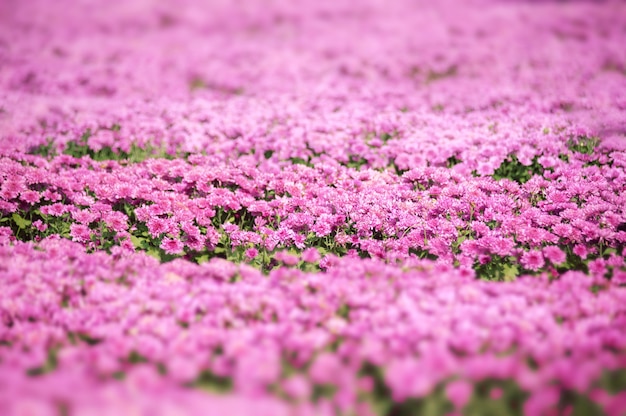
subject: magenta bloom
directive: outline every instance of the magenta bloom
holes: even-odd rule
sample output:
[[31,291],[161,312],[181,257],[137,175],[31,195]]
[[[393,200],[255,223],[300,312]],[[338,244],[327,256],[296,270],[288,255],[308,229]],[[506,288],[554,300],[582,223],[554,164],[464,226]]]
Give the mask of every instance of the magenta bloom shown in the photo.
[[86,242],[90,240],[90,229],[86,225],[80,224],[72,224],[70,227],[70,235],[74,241],[82,242]]
[[450,383],[445,387],[445,391],[448,398],[454,405],[456,409],[462,409],[467,403],[472,396],[473,388],[471,384],[465,381],[459,380]]
[[541,252],[537,250],[532,250],[524,253],[521,259],[521,263],[524,268],[531,270],[538,270],[545,265],[543,256]]
[[316,248],[312,247],[304,250],[302,254],[302,260],[309,263],[314,263],[320,260],[320,256],[319,252]]
[[588,265],[589,271],[596,275],[597,275],[601,276],[605,274],[607,270],[606,266],[606,262],[603,258],[599,258],[592,261],[590,261]]
[[168,254],[180,254],[183,250],[184,245],[183,244],[180,240],[167,237],[165,237],[162,241],[161,245],[159,246]]
[[44,223],[40,220],[37,220],[33,222],[32,225],[34,227],[41,232],[43,232],[47,230],[48,229],[48,225]]
[[55,203],[55,204],[42,207],[41,208],[41,212],[48,215],[56,216],[60,216],[64,214],[64,213],[69,211],[67,206],[60,203]]
[[337,356],[328,352],[320,354],[311,366],[309,373],[310,378],[314,383],[323,384],[329,384],[333,382],[336,375],[341,371],[342,367],[340,360]]
[[566,262],[566,255],[559,247],[555,246],[548,246],[543,248],[543,252],[544,256],[553,264],[560,264]]
[[582,259],[586,259],[587,255],[588,255],[588,251],[586,247],[583,245],[579,244],[575,246],[574,247],[573,252]]
[[167,220],[163,219],[156,217],[158,218],[151,219],[147,224],[149,231],[154,238],[158,237],[159,235],[168,231],[168,225]]
[[526,401],[524,404],[524,414],[531,415],[537,415],[544,414],[551,409],[553,409],[558,402],[559,397],[559,393],[557,389],[553,387],[550,387],[533,393]]
[[626,271],[618,270],[616,272],[615,270],[613,277],[612,276],[612,281],[617,284],[625,285],[626,283]]
[[40,195],[38,192],[32,191],[24,191],[22,192],[21,193],[21,199],[26,202],[27,202],[32,205],[40,201]]
[[300,375],[295,375],[286,380],[283,384],[283,388],[287,394],[296,399],[305,399],[310,396],[311,390],[311,386],[308,380],[304,377]]
[[298,256],[291,254],[286,251],[282,251],[275,254],[275,259],[279,261],[282,261],[285,265],[292,266],[298,263],[299,259]]
[[258,253],[258,250],[255,248],[250,248],[245,251],[245,255],[248,260],[251,260],[257,257]]

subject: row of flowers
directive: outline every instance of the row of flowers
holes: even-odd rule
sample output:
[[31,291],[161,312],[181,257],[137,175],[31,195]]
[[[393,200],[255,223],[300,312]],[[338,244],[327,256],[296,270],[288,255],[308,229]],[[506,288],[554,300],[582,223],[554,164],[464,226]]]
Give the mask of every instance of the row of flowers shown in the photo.
[[[101,253],[88,254],[80,244],[50,236],[38,244],[18,242],[0,247],[2,301],[2,359],[0,384],[37,404],[80,409],[98,396],[94,382],[116,392],[108,406],[122,406],[123,391],[138,383],[148,384],[126,406],[144,407],[165,388],[165,404],[190,409],[199,402],[217,406],[229,400],[208,396],[175,400],[184,386],[234,392],[242,409],[264,396],[276,415],[284,398],[301,414],[331,414],[335,411],[367,415],[383,408],[390,412],[434,406],[440,412],[485,406],[486,401],[516,414],[540,414],[549,409],[576,406],[617,415],[626,403],[624,373],[626,291],[601,275],[567,272],[554,282],[547,276],[526,276],[508,284],[476,281],[455,269],[426,260],[415,260],[401,269],[378,260],[336,259],[325,272],[308,273],[286,267],[273,270],[266,277],[252,266],[214,259],[200,266],[180,260],[163,264],[142,253],[114,256]],[[73,390],[36,387],[62,381],[77,384],[76,378],[87,379]],[[23,375],[38,376],[32,383]]]
[[562,145],[536,159],[537,167],[523,165],[515,156],[504,159],[492,175],[463,175],[454,169],[457,165],[416,167],[400,174],[363,167],[359,169],[321,162],[313,166],[294,164],[283,166],[269,159],[255,164],[239,160],[223,165],[209,156],[192,155],[185,159],[152,158],[134,163],[62,155],[49,160],[39,156],[17,155],[2,158],[0,204],[5,216],[2,221],[19,240],[36,240],[56,234],[84,244],[91,250],[124,251],[144,250],[164,261],[181,256],[200,263],[216,256],[235,261],[248,261],[266,271],[281,263],[274,255],[290,249],[292,255],[313,249],[321,255],[380,258],[393,262],[416,258],[432,258],[489,279],[508,280],[522,273],[547,271],[555,275],[566,270],[590,271],[611,277],[614,269],[622,267],[626,228],[623,186],[625,178],[623,154],[616,151],[591,155],[590,139],[580,138],[572,146],[572,139],[562,138]]

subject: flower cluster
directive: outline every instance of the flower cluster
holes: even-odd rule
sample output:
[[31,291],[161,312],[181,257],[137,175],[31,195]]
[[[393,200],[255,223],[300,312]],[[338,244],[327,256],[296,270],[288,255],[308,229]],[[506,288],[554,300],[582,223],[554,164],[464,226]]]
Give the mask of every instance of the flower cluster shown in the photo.
[[626,177],[626,5],[621,1],[585,2],[470,0],[461,4],[420,0],[326,0],[209,2],[186,0],[89,2],[33,0],[0,4],[0,293],[0,414],[160,413],[257,415],[562,414],[622,414],[626,406]]
[[254,164],[238,161],[223,165],[209,156],[190,156],[189,160],[150,159],[138,163],[102,162],[65,155],[48,161],[32,155],[4,157],[0,166],[3,183],[0,198],[9,225],[17,238],[30,241],[56,234],[82,243],[91,250],[146,251],[165,261],[181,256],[199,263],[217,256],[235,261],[247,260],[266,271],[281,263],[298,265],[298,257],[284,262],[277,254],[287,249],[297,256],[309,249],[322,250],[322,254],[355,255],[397,262],[426,257],[478,273],[479,277],[494,279],[513,278],[521,272],[603,269],[608,278],[623,265],[623,252],[626,239],[626,195],[623,191],[626,167],[619,151],[607,152],[602,163],[590,164],[563,144],[568,161],[545,152],[538,160],[546,170],[521,183],[513,179],[487,176],[466,176],[450,168],[433,166],[415,167],[400,175],[363,167],[359,169],[321,163],[315,166],[287,165],[277,169],[271,161]]
[[[0,248],[3,322],[2,373],[18,378],[14,390],[29,391],[27,373],[46,386],[59,382],[75,384],[78,376],[88,383],[66,392],[37,388],[34,399],[75,405],[73,396],[93,395],[97,382],[110,387],[119,378],[135,384],[138,377],[149,378],[176,397],[183,385],[230,391],[242,406],[252,406],[258,395],[290,397],[299,413],[332,409],[371,415],[375,405],[398,409],[410,399],[439,402],[442,409],[464,408],[490,400],[509,406],[528,397],[523,409],[534,414],[558,405],[573,405],[572,397],[586,397],[602,409],[619,409],[626,405],[626,395],[609,393],[623,388],[626,303],[626,289],[600,276],[569,272],[552,282],[548,276],[522,278],[507,284],[477,281],[459,271],[422,260],[403,270],[379,260],[339,259],[326,272],[308,273],[288,268],[275,269],[267,276],[250,266],[216,259],[199,266],[180,260],[162,264],[144,253],[117,259],[104,253],[87,254],[79,244],[50,236],[38,244],[17,242]],[[160,391],[149,386],[137,400],[148,400]],[[220,402],[209,397],[198,401],[206,406],[218,406]],[[389,396],[374,392],[374,385],[386,386]]]

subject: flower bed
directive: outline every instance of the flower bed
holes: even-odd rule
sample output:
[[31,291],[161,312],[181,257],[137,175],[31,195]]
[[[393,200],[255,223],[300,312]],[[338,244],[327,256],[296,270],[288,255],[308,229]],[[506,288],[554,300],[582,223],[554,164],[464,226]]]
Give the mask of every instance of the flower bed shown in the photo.
[[0,112],[0,409],[2,414],[168,414],[299,415],[525,414],[622,415],[626,408],[626,80],[626,9],[622,2],[471,1],[464,4],[417,2],[284,1],[231,3],[108,1],[96,15],[86,3],[30,1],[0,5]]

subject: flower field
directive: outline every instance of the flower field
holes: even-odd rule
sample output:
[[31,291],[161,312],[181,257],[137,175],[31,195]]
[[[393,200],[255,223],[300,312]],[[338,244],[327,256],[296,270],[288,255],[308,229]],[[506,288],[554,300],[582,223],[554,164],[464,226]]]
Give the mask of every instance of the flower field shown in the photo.
[[0,2],[0,415],[221,415],[250,416],[626,415],[626,5],[623,1],[421,0],[214,0],[7,0]]

